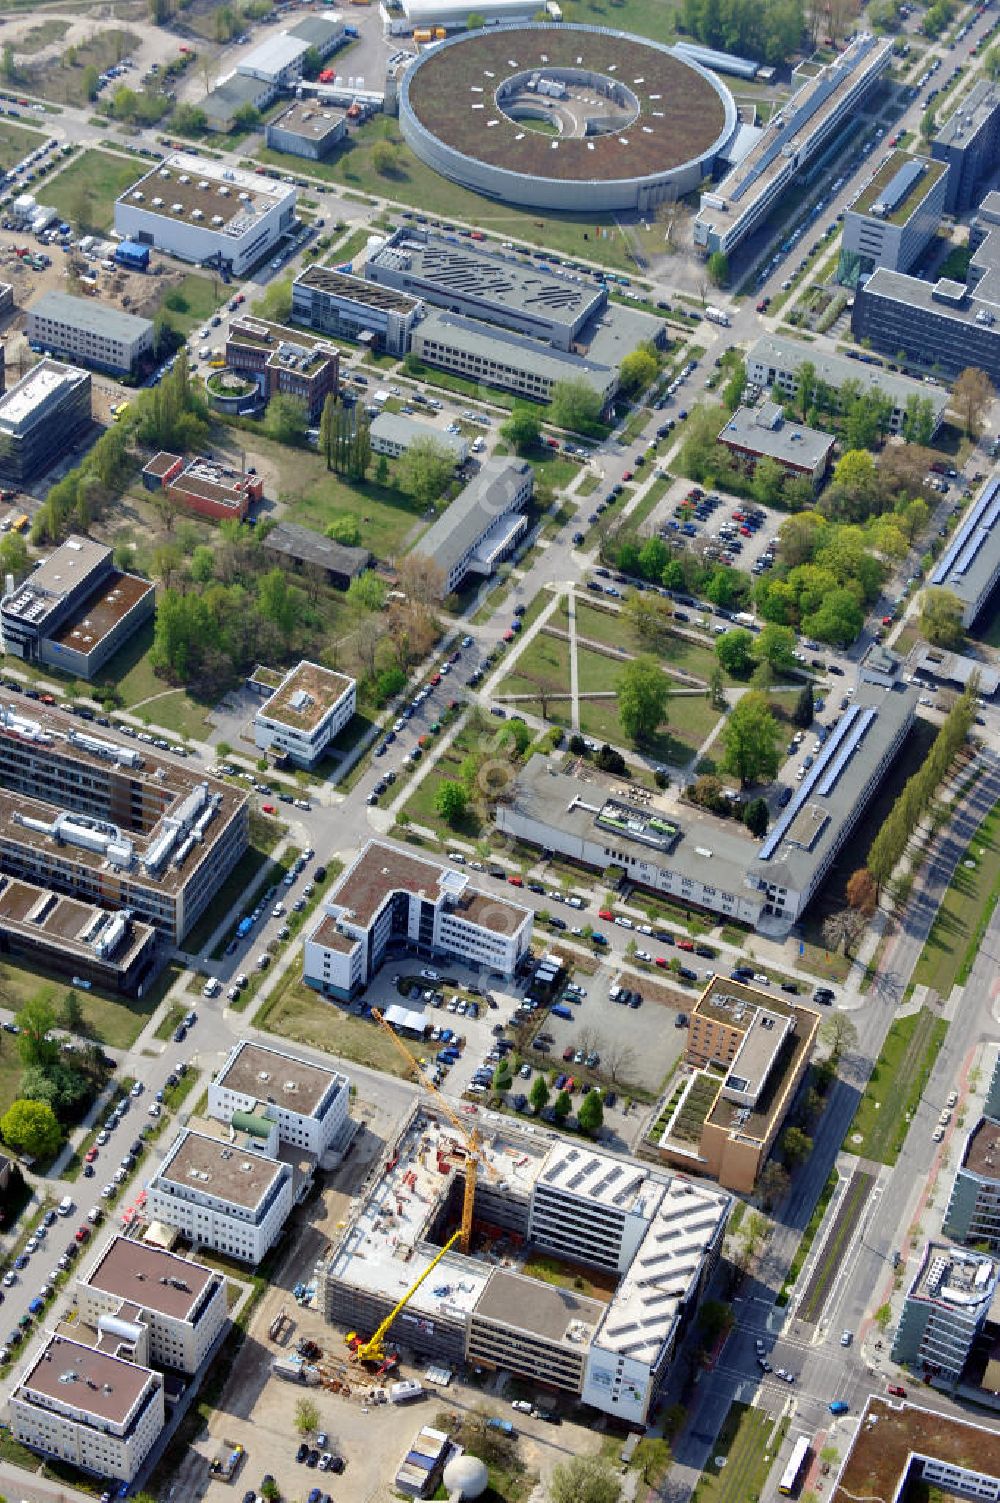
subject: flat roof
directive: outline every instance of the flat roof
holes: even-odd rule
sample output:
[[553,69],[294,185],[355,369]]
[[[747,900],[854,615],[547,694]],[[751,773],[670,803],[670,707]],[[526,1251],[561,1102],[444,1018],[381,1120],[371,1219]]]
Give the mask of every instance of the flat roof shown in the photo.
[[45,620],[60,609],[66,597],[79,589],[106,567],[111,557],[111,549],[90,539],[74,534],[69,537],[35,569],[3,604],[3,615],[32,622],[43,633]]
[[[0,831],[9,842],[106,873],[108,884],[129,883],[176,893],[211,852],[216,840],[248,801],[248,794],[208,775],[181,766],[148,747],[118,739],[113,728],[93,727],[55,708],[35,702],[0,702]],[[96,818],[89,803],[85,811],[22,792],[9,791],[4,785],[4,749],[7,744],[34,745],[39,754],[71,761],[99,787],[114,782],[119,801]],[[194,841],[179,863],[175,858],[198,822],[203,838]],[[25,825],[20,815],[31,815],[34,825]]]
[[1000,1263],[993,1258],[947,1242],[930,1240],[926,1245],[921,1263],[907,1293],[907,1297],[941,1306],[973,1311],[988,1308],[996,1292],[1000,1275]]
[[295,186],[183,152],[171,153],[120,195],[117,205],[149,213],[177,222],[198,224],[202,228],[233,236],[246,234],[260,218],[276,207],[294,202],[297,192]]
[[538,1184],[553,1190],[570,1191],[575,1197],[606,1206],[613,1206],[624,1213],[636,1210],[649,1216],[662,1190],[662,1184],[656,1185],[644,1167],[622,1165],[618,1160],[583,1147],[559,1140],[553,1143],[538,1174]]
[[240,60],[236,70],[246,75],[255,70],[260,72],[277,74],[303,57],[311,43],[304,38],[283,31],[268,38]]
[[729,1195],[711,1186],[695,1184],[683,1177],[670,1177],[634,1257],[603,1314],[595,1344],[602,1349],[646,1363],[653,1363],[674,1331],[684,1309],[696,1291],[708,1249],[718,1240],[733,1203]]
[[901,1497],[901,1489],[912,1459],[925,1457],[1000,1479],[1000,1432],[938,1410],[927,1409],[905,1400],[893,1400],[873,1395],[867,1398],[849,1451],[831,1495],[831,1503],[855,1503],[858,1498],[878,1497],[892,1503]]
[[528,1330],[551,1342],[563,1344],[584,1353],[605,1311],[605,1305],[600,1301],[579,1294],[570,1288],[551,1284],[499,1268],[494,1268],[475,1306],[474,1316],[504,1324],[519,1330]]
[[94,1265],[80,1278],[79,1283],[176,1319],[189,1322],[203,1293],[213,1281],[221,1281],[221,1275],[205,1266],[171,1252],[122,1235],[115,1235],[100,1252]]
[[321,143],[338,131],[345,118],[345,112],[329,107],[321,108],[314,102],[302,100],[294,103],[283,113],[268,123],[268,129],[279,129],[315,143]]
[[262,542],[264,549],[290,557],[296,561],[314,563],[328,570],[350,576],[361,573],[369,564],[371,555],[368,549],[341,544],[301,525],[284,521],[280,521],[267,532]]
[[110,1353],[58,1335],[49,1338],[15,1390],[14,1397],[23,1399],[32,1394],[53,1401],[58,1409],[75,1409],[85,1424],[88,1416],[120,1426],[124,1425],[144,1395],[162,1384],[162,1379],[147,1368],[129,1362]]
[[286,1171],[285,1165],[237,1143],[230,1143],[187,1128],[178,1137],[150,1181],[150,1187],[169,1191],[173,1185],[185,1191],[193,1190],[249,1210],[255,1210]]
[[732,1014],[741,1005],[747,1008],[747,1021],[752,1021],[751,1011],[764,1010],[773,1017],[790,1019],[794,1026],[783,1031],[774,1030],[775,1035],[781,1034],[753,1105],[746,1105],[726,1092],[742,1090],[742,1083],[733,1078],[740,1051],[725,1077],[718,1077],[719,1091],[707,1114],[706,1120],[747,1142],[762,1143],[768,1140],[776,1120],[784,1116],[790,1104],[787,1095],[789,1084],[796,1076],[803,1054],[810,1052],[822,1020],[818,1011],[804,1004],[794,1005],[762,988],[713,974],[692,1013],[713,1018],[732,1027],[741,1026]]
[[478,472],[464,487],[418,542],[418,551],[436,561],[447,577],[453,565],[477,545],[506,512],[518,510],[509,505],[510,499],[522,485],[526,476],[534,476],[528,461],[511,458],[492,458],[484,461]]
[[108,303],[94,299],[82,298],[54,290],[41,294],[26,310],[29,316],[43,318],[68,325],[75,329],[101,337],[129,341],[139,340],[152,330],[152,321],[120,309]]
[[973,85],[957,103],[951,114],[938,125],[931,144],[946,147],[959,146],[964,149],[981,129],[990,121],[994,113],[1000,106],[1000,92],[990,80],[982,79]]
[[913,651],[911,662],[914,670],[945,681],[957,683],[965,688],[974,673],[979,676],[979,693],[990,698],[1000,686],[1000,672],[984,661],[962,654],[957,654],[925,644],[918,644]]
[[930,584],[950,590],[965,605],[970,606],[977,602],[989,587],[997,565],[997,556],[1000,549],[1000,474],[994,474],[983,485],[942,554],[935,563],[930,576]]
[[367,927],[391,894],[400,890],[435,903],[447,892],[455,898],[455,905],[451,912],[454,918],[487,925],[498,932],[513,933],[531,913],[530,909],[469,887],[468,875],[384,841],[371,839],[327,895],[325,905],[328,910],[342,909],[348,921]]
[[256,105],[257,101],[266,96],[267,85],[259,79],[234,73],[213,88],[200,102],[200,106],[211,119],[224,121],[231,120],[238,110],[248,104]]
[[395,288],[381,285],[326,266],[312,264],[296,277],[292,287],[300,285],[380,311],[399,313],[404,316],[412,315],[422,304],[419,298]]
[[314,374],[325,361],[339,361],[339,351],[327,336],[245,314],[230,321],[227,337],[227,350],[230,345],[269,350],[268,365]]
[[862,389],[878,391],[893,398],[895,407],[903,409],[909,397],[916,396],[932,403],[938,423],[948,403],[949,395],[945,388],[929,385],[905,375],[889,371],[883,366],[855,360],[780,334],[765,334],[750,346],[747,357],[748,368],[758,363],[779,370],[797,370],[802,363],[808,362],[814,366],[817,376],[828,384],[839,388],[847,381],[857,382]]
[[51,639],[59,645],[87,654],[93,652],[105,638],[138,603],[155,591],[153,582],[134,575],[122,573],[116,570],[109,578],[102,582],[90,596],[82,602],[73,617],[65,623]]
[[763,409],[740,406],[727,421],[717,439],[721,444],[739,447],[783,463],[792,464],[812,472],[827,459],[835,443],[834,435],[810,428],[800,423],[789,422],[779,415],[773,423],[761,420]]
[[986,1179],[1000,1180],[1000,1122],[988,1117],[983,1117],[974,1126],[968,1136],[962,1162],[962,1167]]
[[165,476],[175,465],[183,463],[182,456],[173,454],[166,451],[159,451],[144,467],[142,473],[161,478]]
[[[948,169],[948,164],[896,148],[877,168],[848,212],[859,216],[871,214],[873,207],[884,201],[887,212],[874,216],[882,222],[897,225],[905,224]],[[905,171],[907,176],[899,177]]]
[[297,40],[306,42],[308,46],[321,47],[335,40],[343,33],[344,27],[342,17],[339,12],[331,12],[326,15],[306,15],[293,26],[287,28],[286,35]]
[[429,296],[435,296],[447,306],[458,297],[478,305],[487,322],[497,309],[535,316],[544,323],[572,330],[607,303],[606,288],[587,277],[540,269],[538,265],[507,252],[485,248],[452,234],[405,225],[368,256],[366,275],[370,278],[380,269],[416,280]]
[[302,660],[286,674],[280,685],[257,712],[257,718],[275,722],[300,731],[313,732],[355,686],[355,680],[309,660]]
[[0,397],[0,431],[14,435],[25,431],[47,419],[55,406],[65,400],[82,383],[90,384],[90,373],[46,357],[39,361],[19,382]]
[[509,366],[517,372],[529,372],[546,377],[553,382],[576,378],[583,379],[603,397],[613,379],[611,368],[547,345],[526,335],[459,314],[438,310],[430,312],[416,327],[413,334],[422,340],[433,339],[451,348]]
[[[704,155],[721,142],[736,114],[730,93],[711,74],[661,44],[606,27],[564,24],[534,23],[509,27],[503,25],[452,39],[421,55],[404,76],[402,97],[423,127],[469,156],[527,176],[580,182],[622,180],[657,175]],[[546,69],[575,70],[619,82],[626,91],[628,123],[603,134],[564,139],[550,137],[509,116],[497,98],[506,79],[514,75],[545,74]]]
[[468,440],[460,435],[448,433],[444,429],[412,418],[404,414],[391,412],[381,412],[370,423],[370,437],[408,446],[417,441],[432,439],[450,451],[458,464],[468,455]]
[[259,1102],[275,1104],[303,1116],[313,1116],[325,1102],[333,1086],[340,1090],[348,1088],[348,1078],[336,1069],[318,1064],[278,1048],[254,1041],[244,1039],[237,1042],[214,1082],[217,1087],[255,1098]]
[[150,925],[133,918],[126,922],[124,916],[85,901],[59,894],[39,885],[0,875],[0,927],[33,941],[44,940],[57,945],[61,951],[92,960],[95,956],[124,970],[155,933]]

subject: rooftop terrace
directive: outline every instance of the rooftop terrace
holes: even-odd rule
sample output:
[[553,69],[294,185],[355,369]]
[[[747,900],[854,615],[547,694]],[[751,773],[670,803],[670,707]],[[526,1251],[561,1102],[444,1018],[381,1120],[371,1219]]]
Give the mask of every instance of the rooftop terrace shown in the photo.
[[355,684],[349,677],[307,660],[303,660],[286,674],[279,688],[266,701],[258,713],[262,718],[308,733],[314,731]]
[[858,1430],[831,1497],[831,1503],[854,1503],[859,1498],[880,1498],[894,1501],[903,1497],[902,1487],[912,1458],[929,1457],[993,1478],[1000,1478],[1000,1435],[996,1430],[911,1403],[870,1396],[866,1402]]

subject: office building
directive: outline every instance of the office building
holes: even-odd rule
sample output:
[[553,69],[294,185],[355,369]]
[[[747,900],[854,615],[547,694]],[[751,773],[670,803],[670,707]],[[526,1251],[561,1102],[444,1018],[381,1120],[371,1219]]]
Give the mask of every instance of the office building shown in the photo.
[[995,1250],[1000,1249],[1000,1121],[984,1116],[973,1127],[966,1139],[942,1225],[943,1232],[955,1241],[986,1245]]
[[44,886],[0,875],[0,954],[22,956],[48,970],[69,976],[74,984],[96,985],[109,992],[133,995],[140,994],[157,965],[157,934],[150,924],[136,920],[128,909],[113,913],[92,903],[58,895]]
[[321,572],[329,584],[338,589],[347,590],[352,579],[357,577],[369,567],[373,555],[365,548],[341,544],[299,524],[281,521],[269,530],[261,545],[265,551],[272,554],[282,562],[298,570],[315,569]]
[[763,841],[751,837],[743,825],[717,817],[666,792],[640,803],[600,785],[579,783],[536,754],[514,780],[509,797],[495,808],[496,827],[507,835],[558,853],[598,872],[618,866],[628,881],[689,904],[731,917],[769,934],[785,934],[811,901],[838,853],[901,747],[914,718],[918,690],[895,679],[889,689],[862,678],[854,698]]
[[225,1278],[217,1271],[169,1251],[127,1236],[116,1235],[100,1250],[92,1264],[75,1282],[74,1303],[80,1322],[102,1334],[120,1329],[123,1323],[143,1330],[143,1364],[190,1375],[196,1373],[229,1321]]
[[935,562],[928,580],[929,586],[945,589],[957,597],[961,605],[963,625],[970,626],[980,614],[1000,576],[1000,475],[994,475],[986,482],[967,511],[944,551]]
[[411,331],[411,352],[420,361],[492,387],[510,391],[539,402],[551,401],[556,384],[562,381],[582,379],[601,399],[602,411],[609,404],[617,388],[617,372],[569,353],[557,351],[530,339],[459,315],[441,312],[430,314]]
[[248,797],[230,786],[189,770],[145,747],[121,740],[104,728],[95,736],[71,715],[40,705],[21,708],[0,704],[0,872],[113,911],[128,910],[132,916],[155,927],[172,945],[181,943],[248,845]]
[[459,434],[453,434],[424,422],[410,418],[401,413],[381,412],[372,421],[369,429],[372,452],[392,458],[402,457],[413,443],[431,440],[451,453],[456,468],[460,468],[468,458],[469,450],[468,441]]
[[202,98],[198,106],[205,113],[207,129],[225,134],[233,130],[242,111],[251,110],[262,111],[270,104],[274,97],[273,87],[269,82],[235,72],[224,78]]
[[182,1130],[148,1182],[145,1211],[149,1219],[162,1221],[194,1243],[256,1266],[276,1241],[293,1206],[293,1167],[258,1150],[258,1133],[251,1129],[240,1138],[233,1122],[232,1140],[215,1138],[190,1129]]
[[278,1146],[284,1144],[320,1159],[328,1150],[343,1142],[349,1127],[350,1082],[346,1076],[332,1068],[303,1059],[282,1048],[244,1039],[237,1042],[209,1088],[207,1115],[242,1130],[249,1119],[259,1118],[276,1125]]
[[755,341],[748,351],[746,365],[748,383],[762,389],[770,389],[783,399],[795,398],[797,392],[800,366],[807,364],[813,369],[814,376],[839,403],[839,392],[848,382],[863,393],[875,392],[891,401],[890,431],[897,434],[902,430],[908,409],[917,401],[930,410],[933,436],[939,428],[948,405],[947,390],[888,370],[870,359],[856,360],[821,350],[818,346],[779,334],[766,334]]
[[980,1503],[996,1503],[1000,1498],[1000,1437],[996,1430],[978,1425],[959,1415],[922,1407],[909,1401],[871,1395],[865,1402],[831,1494],[831,1503],[855,1503],[858,1498],[880,1498],[892,1503],[908,1503],[921,1495],[976,1500]]
[[[718,1190],[548,1135],[542,1128],[499,1118],[482,1128],[474,1210],[474,1239],[481,1219],[493,1239],[498,1226],[509,1234],[503,1266],[451,1250],[413,1296],[398,1321],[395,1338],[424,1359],[502,1369],[571,1395],[629,1424],[643,1425],[671,1369],[675,1352],[717,1264],[731,1200]],[[413,1285],[437,1251],[463,1192],[467,1145],[448,1121],[415,1105],[347,1218],[342,1234],[318,1272],[318,1303],[329,1321],[368,1331],[391,1309],[403,1281]],[[595,1268],[608,1294],[600,1300],[575,1291],[569,1276],[560,1286],[538,1281],[525,1270],[534,1251],[572,1270]]]
[[181,456],[159,451],[142,470],[143,486],[150,491],[158,491],[180,507],[195,514],[216,520],[246,520],[254,504],[263,498],[263,483],[259,475],[238,472],[217,461],[198,457],[186,464]]
[[50,1336],[15,1384],[9,1402],[9,1418],[12,1436],[33,1451],[102,1478],[127,1483],[135,1478],[165,1424],[164,1382],[162,1376],[118,1353],[129,1351],[128,1337],[110,1338],[105,1349],[55,1335]]
[[312,662],[302,660],[282,678],[255,715],[253,724],[255,744],[262,751],[289,758],[300,767],[313,769],[327,752],[331,744],[352,720],[356,712],[356,680]]
[[114,568],[112,549],[81,536],[72,535],[26,577],[25,582],[0,598],[0,645],[5,653],[89,680],[154,613],[154,585],[149,581]]
[[41,295],[26,311],[26,336],[29,342],[41,345],[48,354],[73,360],[75,364],[119,374],[133,374],[144,360],[151,359],[153,347],[153,324],[151,320],[128,313],[94,299],[75,297],[56,290]]
[[267,125],[265,131],[266,144],[273,150],[287,153],[317,161],[324,160],[347,134],[346,112],[321,106],[314,100],[299,100]]
[[953,653],[925,644],[918,643],[912,650],[908,660],[915,675],[940,682],[956,685],[961,689],[966,688],[975,674],[978,681],[978,694],[983,698],[991,698],[1000,686],[1000,672],[981,660],[964,654]]
[[313,49],[324,62],[346,39],[345,29],[342,16],[334,10],[322,15],[306,14],[292,26],[286,28],[286,35],[299,42],[305,42],[307,49]]
[[292,319],[316,331],[356,341],[376,351],[401,357],[409,352],[412,330],[424,310],[421,300],[408,294],[354,276],[344,271],[313,264],[298,274],[292,285]]
[[985,1323],[998,1291],[1000,1265],[993,1258],[939,1241],[929,1241],[917,1272],[907,1292],[892,1346],[892,1361],[908,1366],[926,1382],[952,1386],[960,1380],[976,1339]]
[[710,192],[703,193],[693,228],[694,243],[708,254],[719,250],[728,255],[765,222],[785,192],[800,178],[803,170],[857,116],[858,106],[892,64],[893,39],[880,39],[863,32],[854,36],[841,54],[811,75],[771,119],[751,148]]
[[256,380],[262,401],[267,402],[278,392],[304,402],[310,423],[318,422],[327,396],[337,398],[340,352],[327,341],[284,326],[247,316],[231,319],[226,344],[226,361],[228,368]]
[[847,208],[843,223],[839,280],[855,286],[859,273],[868,274],[879,266],[905,273],[910,269],[933,238],[944,213],[950,169],[947,164],[897,149],[877,168],[851,207]]
[[293,224],[297,192],[295,186],[185,152],[170,153],[119,197],[115,206],[115,228],[123,237],[154,247],[185,262],[208,265],[235,276],[245,275],[271,254]]
[[931,140],[931,156],[949,167],[944,211],[955,216],[964,213],[976,203],[978,185],[985,177],[993,173],[1000,144],[1000,90],[987,79],[979,79],[959,100],[949,117],[940,124]]
[[237,64],[238,76],[259,81],[268,88],[267,104],[281,93],[293,89],[302,78],[304,58],[310,44],[300,37],[283,31],[263,41]]
[[727,421],[717,439],[746,473],[753,475],[761,459],[771,459],[790,477],[805,477],[815,489],[819,487],[829,467],[835,440],[833,435],[785,419],[781,407],[773,401],[765,401],[756,407],[740,406]]
[[361,992],[388,957],[411,952],[425,959],[456,959],[479,971],[511,977],[529,945],[533,915],[530,909],[472,887],[468,874],[378,839],[371,840],[323,898],[319,915],[304,937],[303,981],[323,994],[345,1000]]
[[83,435],[91,424],[91,378],[88,372],[44,358],[0,398],[0,483],[21,489],[53,468]]
[[510,556],[519,540],[527,530],[527,519],[521,512],[533,493],[534,473],[529,463],[518,458],[486,459],[479,470],[419,541],[415,550],[435,562],[443,573],[442,597],[458,589],[468,575],[485,576],[493,574],[501,561]]
[[691,1068],[679,1097],[673,1104],[657,1145],[663,1161],[689,1173],[710,1175],[727,1189],[752,1195],[808,1066],[821,1020],[815,1009],[777,997],[759,987],[713,975],[690,1015],[685,1061]]

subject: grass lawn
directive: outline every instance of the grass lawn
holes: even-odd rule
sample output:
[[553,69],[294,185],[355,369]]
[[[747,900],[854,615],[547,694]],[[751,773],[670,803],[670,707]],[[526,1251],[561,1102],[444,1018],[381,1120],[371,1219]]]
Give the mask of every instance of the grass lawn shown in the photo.
[[[309,176],[418,209],[422,212],[475,225],[502,238],[510,236],[536,246],[587,259],[626,271],[635,266],[624,235],[613,216],[551,214],[543,218],[487,199],[441,177],[423,162],[402,142],[395,124],[379,118],[352,132],[346,145],[329,162],[309,162]],[[371,163],[373,146],[387,138],[398,144],[398,169],[390,175],[380,175]],[[620,13],[615,9],[606,23],[620,28],[631,5],[644,5],[652,13],[656,0],[627,0]],[[288,157],[261,145],[255,153],[257,160],[288,170]]]
[[391,1041],[373,1022],[356,1017],[337,1004],[327,1001],[301,981],[299,963],[294,963],[255,1018],[255,1026],[272,1033],[388,1074],[405,1077],[409,1072],[404,1060]]
[[857,1171],[853,1176],[838,1209],[836,1217],[812,1272],[809,1284],[796,1313],[804,1320],[815,1321],[820,1317],[836,1273],[841,1265],[850,1237],[861,1216],[874,1180],[872,1175]]
[[892,1165],[897,1158],[908,1129],[908,1121],[919,1100],[939,1049],[947,1031],[947,1022],[937,1019],[927,1007],[893,1022],[844,1142],[845,1149],[858,1155]]
[[594,1298],[607,1303],[614,1291],[616,1280],[612,1278],[602,1278],[595,1270],[567,1262],[545,1253],[534,1253],[529,1258],[522,1271],[525,1276],[534,1278],[556,1287],[574,1289],[585,1297]]
[[496,732],[491,730],[485,734],[477,728],[476,718],[472,717],[458,732],[448,748],[438,759],[430,773],[426,775],[412,792],[405,805],[405,812],[412,821],[436,830],[444,842],[452,835],[475,840],[488,833],[490,824],[485,807],[481,808],[473,800],[461,822],[453,828],[446,825],[436,811],[435,799],[442,782],[458,781],[461,764],[466,757],[492,750],[495,744]]
[[137,180],[144,167],[136,160],[132,160],[97,149],[89,149],[72,159],[66,168],[45,183],[42,195],[46,203],[77,228],[95,232],[105,232],[113,226],[115,201],[126,188]]
[[312,528],[322,533],[334,518],[346,513],[356,517],[360,525],[362,544],[383,561],[407,550],[426,525],[424,508],[397,490],[371,482],[354,485],[327,470],[323,461],[311,450],[290,448],[254,435],[251,446],[270,462],[281,476],[280,499],[289,506],[287,520]]
[[31,151],[40,145],[45,138],[41,132],[4,120],[0,127],[0,170],[7,171],[19,162]]
[[178,284],[164,294],[163,305],[169,313],[173,326],[185,336],[195,327],[206,322],[215,312],[224,300],[226,289],[222,281],[196,273],[187,273]]
[[[701,743],[710,733],[719,718],[718,712],[712,708],[706,695],[675,697],[669,702],[667,726],[645,746],[644,750],[658,761],[681,765],[689,761]],[[620,745],[624,743],[615,700],[584,701],[580,702],[580,726],[583,735]]]
[[577,645],[578,688],[580,693],[616,691],[625,665],[621,662],[598,652]]
[[787,1417],[776,1422],[767,1410],[734,1402],[726,1415],[703,1473],[692,1494],[692,1503],[741,1503],[760,1497],[775,1454],[789,1422]]
[[657,505],[669,489],[672,482],[667,477],[663,476],[653,482],[643,499],[629,512],[627,520],[630,527],[638,529],[642,527]]
[[204,739],[210,729],[207,717],[207,706],[201,706],[182,689],[176,688],[156,676],[150,663],[149,652],[153,637],[153,623],[149,621],[109,661],[103,670],[95,676],[94,683],[115,685],[121,694],[124,708],[152,724],[196,740]]
[[0,1116],[4,1113],[17,1096],[22,1069],[20,1059],[16,1049],[15,1040],[9,1035],[3,1033],[0,1048]]
[[[831,1169],[823,1189],[815,1204],[809,1221],[803,1233],[776,1303],[782,1307],[788,1303],[788,1296],[800,1274],[826,1212],[828,1206],[839,1181],[837,1170]],[[730,1218],[730,1232],[736,1231]]]
[[[167,969],[146,992],[142,998],[128,999],[93,989],[88,992],[76,989],[87,1031],[91,1036],[112,1047],[127,1048],[137,1036],[162,999],[165,987],[173,980],[173,973]],[[22,967],[14,957],[5,957],[0,964],[0,991],[8,1007],[16,1011],[30,998],[43,993],[54,1009],[58,1022],[69,987],[63,978],[48,976],[33,959],[29,968]],[[1,1057],[14,1055],[14,1042],[5,1034]]]
[[[536,694],[539,681],[552,692],[568,694],[570,687],[570,648],[567,640],[547,634],[542,628],[524,652],[518,655],[513,671],[500,683],[499,694]],[[568,723],[570,701],[566,699],[549,706],[549,718],[561,723]]]
[[[592,640],[633,652],[651,649],[638,642],[627,620],[618,613],[612,613],[578,597],[577,606],[577,633]],[[654,654],[667,674],[675,667],[707,682],[712,671],[719,666],[717,657],[711,647],[675,633],[669,633],[664,642]],[[725,682],[735,682],[724,674]]]
[[988,814],[972,839],[944,896],[914,973],[913,982],[933,987],[946,1000],[952,988],[968,971],[996,903],[1000,886],[1000,804]]

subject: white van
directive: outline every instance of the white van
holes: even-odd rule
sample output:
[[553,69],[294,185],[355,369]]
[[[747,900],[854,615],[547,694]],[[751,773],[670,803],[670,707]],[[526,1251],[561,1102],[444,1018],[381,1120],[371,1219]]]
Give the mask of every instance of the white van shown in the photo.
[[60,1201],[57,1207],[57,1211],[60,1216],[68,1217],[74,1208],[74,1204],[72,1199],[69,1195],[65,1195]]

